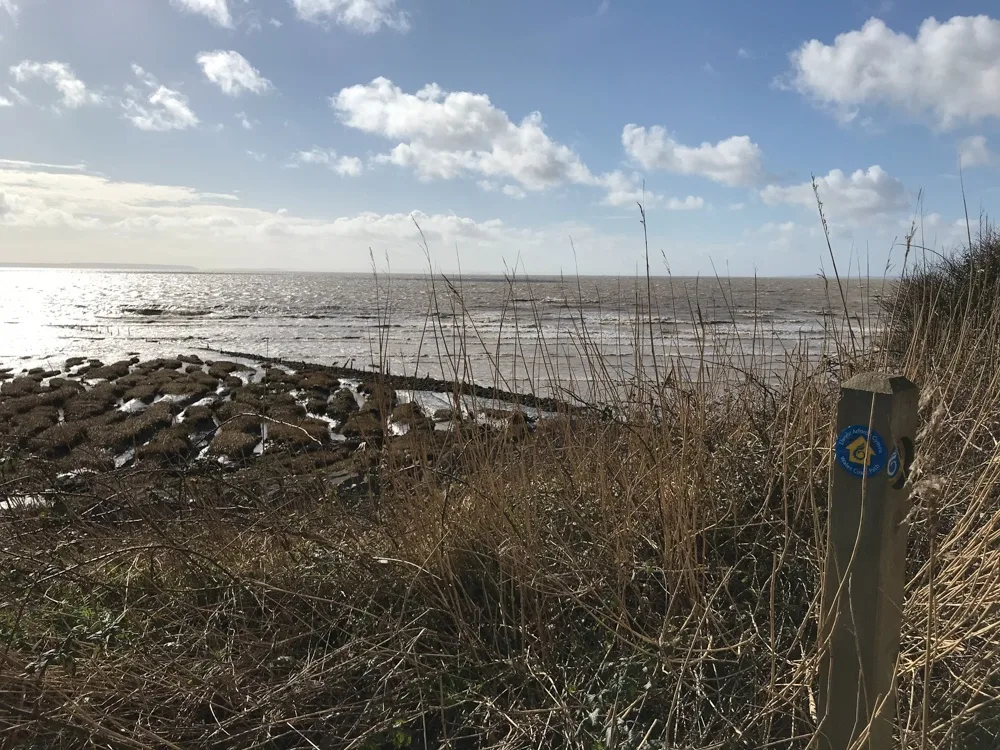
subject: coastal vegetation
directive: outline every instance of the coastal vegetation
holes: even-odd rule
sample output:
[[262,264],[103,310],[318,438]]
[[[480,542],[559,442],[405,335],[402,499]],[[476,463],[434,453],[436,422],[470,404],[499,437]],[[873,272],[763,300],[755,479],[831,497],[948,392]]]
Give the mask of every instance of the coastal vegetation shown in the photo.
[[[831,320],[826,349],[765,354],[739,337],[715,341],[692,363],[653,332],[653,300],[640,301],[632,324],[636,367],[611,366],[581,321],[574,343],[587,366],[586,391],[538,401],[507,392],[498,367],[493,389],[470,393],[464,374],[476,331],[440,354],[452,383],[409,382],[392,376],[226,355],[108,363],[73,360],[48,371],[6,375],[0,393],[0,743],[8,747],[417,748],[806,748],[816,727],[817,623],[835,409],[839,382],[864,369],[901,371],[921,386],[921,426],[911,478],[910,549],[898,677],[900,747],[994,748],[1000,734],[1000,377],[1000,236],[985,223],[962,251],[942,258],[906,240],[903,276],[881,283],[881,299]],[[438,279],[434,298],[464,316],[459,286]],[[407,397],[413,391],[443,393],[436,410]],[[828,289],[835,308],[849,279],[832,278]]]

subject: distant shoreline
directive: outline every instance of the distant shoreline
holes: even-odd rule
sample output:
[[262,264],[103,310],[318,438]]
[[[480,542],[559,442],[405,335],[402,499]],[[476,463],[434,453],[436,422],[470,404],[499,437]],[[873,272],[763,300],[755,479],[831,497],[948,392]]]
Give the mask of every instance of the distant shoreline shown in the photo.
[[172,272],[196,272],[201,270],[193,266],[148,264],[120,264],[86,263],[63,264],[55,263],[0,262],[0,269],[35,269],[44,270],[49,269],[66,270],[149,271]]
[[[204,268],[180,265],[77,263],[72,264],[0,262],[0,270],[87,270],[106,271],[214,274],[305,274],[351,276],[371,276],[371,271],[304,270],[271,268],[254,269],[250,268]],[[557,274],[518,275],[518,279],[539,280],[602,278],[645,278],[632,274],[577,274],[564,276]],[[804,279],[817,278],[816,274],[773,276],[732,275],[719,277],[726,279]],[[481,279],[507,279],[504,274],[495,274],[470,272],[460,275],[466,281]],[[384,276],[401,278],[428,277],[427,271],[379,273],[380,278]],[[663,275],[651,274],[652,279],[673,279],[680,280],[701,278],[709,281],[715,277],[690,275]],[[454,275],[435,272],[434,277]],[[877,280],[884,277],[866,277],[870,280]],[[896,276],[886,278],[895,280]]]

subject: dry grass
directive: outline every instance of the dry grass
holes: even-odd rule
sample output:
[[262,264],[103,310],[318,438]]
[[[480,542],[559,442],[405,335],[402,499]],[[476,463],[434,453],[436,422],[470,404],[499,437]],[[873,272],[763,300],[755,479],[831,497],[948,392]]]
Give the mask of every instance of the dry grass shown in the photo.
[[[592,377],[588,398],[602,408],[567,410],[530,428],[523,416],[500,429],[457,420],[449,432],[415,432],[354,454],[367,473],[364,484],[349,491],[312,472],[342,456],[328,452],[293,457],[275,474],[140,475],[135,471],[103,474],[47,511],[4,517],[5,560],[0,569],[0,743],[38,747],[397,748],[806,748],[815,733],[816,625],[837,382],[864,368],[901,368],[922,387],[922,426],[913,476],[914,510],[899,678],[901,747],[996,748],[1000,717],[1000,376],[993,364],[1000,341],[1000,271],[966,273],[948,295],[941,291],[942,268],[933,265],[906,276],[878,324],[824,360],[801,353],[779,367],[729,348],[722,363],[692,367],[654,339],[652,362],[624,378],[599,357],[601,349],[582,326],[575,341]],[[225,413],[212,450],[241,457],[261,439],[235,408],[261,414],[285,408],[262,387]],[[989,234],[962,263],[991,269],[1000,247]],[[472,356],[469,346],[439,354],[457,374]],[[368,410],[352,418],[381,433],[381,419]],[[153,504],[135,488],[153,483],[161,499]],[[25,469],[4,464],[0,482],[11,482]],[[113,499],[116,515],[94,514]],[[650,304],[635,319],[653,318]]]

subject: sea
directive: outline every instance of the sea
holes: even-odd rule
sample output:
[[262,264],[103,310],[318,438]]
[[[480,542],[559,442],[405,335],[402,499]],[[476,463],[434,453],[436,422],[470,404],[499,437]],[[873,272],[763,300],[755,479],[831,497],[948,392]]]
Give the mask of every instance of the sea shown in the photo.
[[778,371],[794,358],[823,356],[836,341],[870,327],[890,281],[858,278],[836,282],[819,277],[783,278],[507,277],[298,273],[222,273],[10,268],[0,270],[0,366],[19,372],[39,365],[57,370],[68,357],[81,356],[109,362],[132,356],[151,357],[195,352],[207,356],[223,351],[366,369],[384,367],[399,374],[471,380],[520,392],[548,393],[568,386],[582,391],[596,378],[627,377],[640,368],[693,367],[734,358]]

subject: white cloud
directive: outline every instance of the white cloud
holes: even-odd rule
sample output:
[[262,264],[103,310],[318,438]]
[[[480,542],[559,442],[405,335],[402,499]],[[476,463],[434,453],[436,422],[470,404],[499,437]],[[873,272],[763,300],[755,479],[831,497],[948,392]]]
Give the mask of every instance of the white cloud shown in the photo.
[[1000,20],[983,16],[956,16],[943,23],[931,17],[922,22],[915,38],[889,29],[883,21],[872,18],[860,29],[838,35],[830,46],[813,38],[790,54],[791,71],[779,84],[793,89],[830,109],[843,121],[853,121],[864,105],[880,105],[900,111],[914,118],[929,119],[937,128],[950,129],[962,123],[1000,117]]
[[269,19],[269,23],[275,28],[281,28],[284,24],[279,20],[273,17]]
[[300,151],[293,154],[287,166],[294,167],[301,165],[322,165],[342,176],[359,176],[363,170],[363,164],[360,158],[348,156],[339,156],[335,150],[315,147],[309,151]]
[[487,95],[467,92],[446,92],[435,84],[429,84],[413,94],[405,93],[388,79],[378,78],[368,84],[344,88],[331,101],[341,121],[349,127],[401,142],[390,151],[376,156],[376,162],[414,169],[422,179],[449,179],[469,175],[492,179],[512,178],[525,190],[536,191],[567,183],[594,185],[600,184],[571,148],[552,140],[546,133],[540,112],[529,113],[520,123],[513,123],[504,111],[495,107]]
[[249,157],[258,163],[262,162],[266,160],[266,154],[257,152],[250,150],[245,151]]
[[321,23],[330,21],[359,32],[368,34],[378,32],[383,26],[401,32],[407,32],[410,27],[408,14],[396,10],[396,0],[291,0],[291,3],[300,19],[315,23]]
[[264,77],[240,54],[234,51],[217,50],[212,52],[202,52],[196,58],[208,80],[217,85],[227,96],[238,96],[245,92],[262,94],[273,88],[272,83]]
[[65,63],[52,61],[45,63],[25,60],[17,65],[11,67],[10,71],[16,81],[21,83],[34,79],[38,79],[55,88],[61,96],[61,105],[69,109],[74,109],[89,105],[98,105],[106,101],[102,95],[89,89],[76,75],[71,67]]
[[0,10],[6,11],[11,18],[16,22],[18,17],[19,9],[19,5],[13,1],[15,0],[0,0]]
[[0,96],[0,108],[13,107],[13,104],[14,103],[2,96]]
[[8,89],[18,102],[24,105],[30,104],[29,100],[20,90],[13,86],[8,86]]
[[171,0],[175,6],[192,13],[203,15],[216,25],[226,28],[233,28],[232,17],[226,0]]
[[4,159],[0,158],[0,169],[37,169],[49,171],[83,171],[87,168],[83,164],[69,165],[60,165],[19,160]]
[[[964,218],[957,219],[950,221],[946,220],[938,213],[932,213],[917,219],[917,243],[933,248],[952,249],[968,245],[969,228]],[[910,231],[913,219],[909,217],[899,221],[899,236],[903,235]],[[974,238],[977,227],[974,224],[970,229]]]
[[363,170],[363,164],[360,158],[356,157],[340,156],[333,166],[334,171],[342,176],[359,176]]
[[597,15],[601,16],[607,13],[610,8],[610,0],[601,0],[597,10]]
[[516,185],[507,184],[503,186],[502,191],[504,195],[516,199],[522,199],[526,197],[526,193],[524,189]]
[[617,207],[625,205],[634,206],[638,204],[648,207],[660,201],[663,197],[644,188],[642,176],[638,173],[626,174],[618,169],[602,176],[600,180],[607,193],[602,201],[603,204]]
[[742,202],[729,203],[728,208],[729,210],[736,211],[742,210],[746,207],[746,203]]
[[962,140],[959,145],[959,157],[962,168],[972,168],[982,166],[988,166],[994,163],[996,157],[988,146],[986,137],[980,135],[975,135]]
[[713,75],[717,74],[717,72],[710,62],[706,62],[702,67],[703,71],[708,74]]
[[259,124],[259,121],[250,119],[245,112],[238,112],[235,116],[243,129],[248,130],[252,130],[255,126]]
[[737,52],[738,57],[742,59],[753,59],[753,55],[747,48],[740,47]]
[[476,255],[478,268],[502,268],[502,254],[515,255],[521,248],[549,247],[560,240],[569,252],[565,237],[570,233],[591,245],[586,227],[561,227],[551,233],[510,228],[498,219],[477,220],[452,214],[397,213],[381,214],[369,212],[329,219],[306,219],[286,210],[270,211],[244,206],[233,196],[205,193],[189,187],[112,181],[104,176],[82,173],[57,173],[28,167],[0,168],[0,223],[6,238],[0,249],[0,260],[16,260],[28,245],[39,262],[72,260],[87,257],[113,261],[134,258],[136,243],[141,242],[146,259],[220,266],[273,266],[276,248],[280,248],[284,264],[302,268],[365,270],[368,266],[368,247],[394,252],[411,271],[424,265],[414,218],[420,226],[431,248],[461,248]]
[[126,118],[141,130],[160,132],[193,128],[199,124],[199,119],[189,107],[187,97],[179,92],[160,85],[155,78],[137,65],[133,64],[133,71],[150,93],[148,95],[133,86],[126,86],[126,98],[121,102]]
[[[816,179],[819,195],[824,205],[824,211],[831,224],[857,224],[873,218],[905,211],[910,205],[910,199],[901,181],[890,176],[877,164],[865,170],[860,169],[849,175],[835,168],[827,175]],[[767,205],[787,204],[798,205],[816,209],[815,197],[811,183],[804,183],[785,187],[770,184],[759,193]]]
[[684,175],[696,175],[730,186],[742,186],[754,184],[760,180],[763,174],[762,161],[762,149],[747,136],[734,136],[713,144],[705,142],[696,147],[685,146],[674,140],[661,125],[648,128],[629,123],[623,130],[622,143],[629,157],[646,169],[658,169]]
[[685,199],[670,198],[666,204],[666,209],[674,211],[684,211],[699,210],[704,207],[706,201],[701,197],[689,195]]

